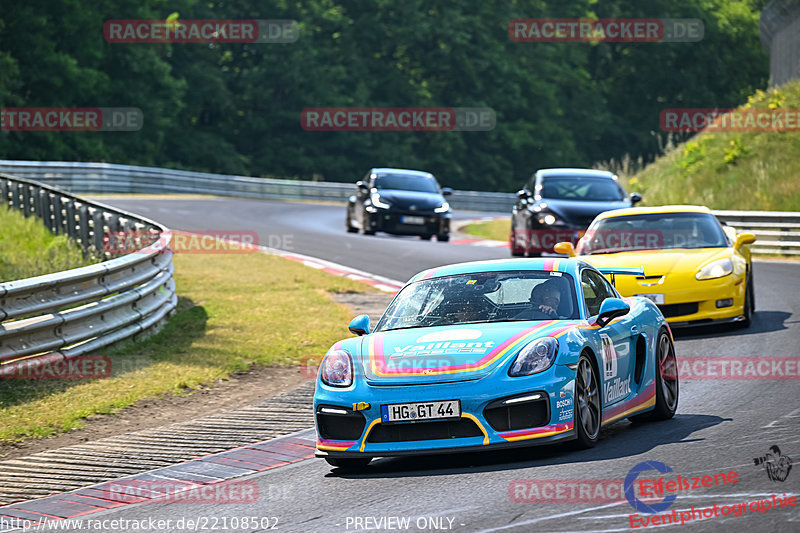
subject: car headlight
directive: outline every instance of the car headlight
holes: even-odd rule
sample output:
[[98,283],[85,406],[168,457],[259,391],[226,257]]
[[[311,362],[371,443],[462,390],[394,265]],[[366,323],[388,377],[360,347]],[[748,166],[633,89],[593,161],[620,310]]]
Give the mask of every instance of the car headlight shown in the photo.
[[370,197],[372,204],[376,207],[384,209],[387,209],[391,207],[389,203],[381,199],[380,195],[376,192],[373,192]]
[[719,278],[729,275],[733,272],[733,262],[728,258],[717,260],[706,265],[699,270],[696,275],[696,280],[703,280]]
[[558,220],[553,214],[544,212],[539,214],[538,219],[538,223],[545,225],[551,225],[555,224]]
[[323,383],[330,386],[339,387],[347,387],[353,384],[353,363],[352,358],[349,353],[343,350],[335,350],[326,354],[322,362],[320,377]]
[[509,369],[508,375],[512,377],[525,376],[541,372],[549,368],[554,363],[558,347],[558,341],[552,337],[545,337],[533,341],[529,343],[522,349]]
[[442,205],[434,209],[435,214],[436,213],[445,213],[449,211],[450,209],[449,203],[445,201],[445,202],[442,203]]

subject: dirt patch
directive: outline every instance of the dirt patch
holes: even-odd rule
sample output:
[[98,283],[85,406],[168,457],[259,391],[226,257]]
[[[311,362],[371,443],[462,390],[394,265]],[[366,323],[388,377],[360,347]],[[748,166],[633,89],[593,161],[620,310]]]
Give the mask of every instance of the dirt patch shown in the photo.
[[[232,374],[227,380],[221,380],[197,390],[187,390],[186,395],[168,395],[140,400],[134,405],[110,415],[92,415],[84,419],[89,423],[83,428],[44,439],[30,439],[17,443],[0,443],[0,459],[12,459],[35,453],[136,431],[189,420],[248,405],[291,390],[306,382],[308,378],[302,373],[300,367],[272,366],[268,367],[252,367],[249,371]],[[333,300],[350,308],[354,315],[368,314],[374,325],[393,297],[384,293],[339,293],[332,295]]]
[[85,419],[88,423],[86,427],[48,438],[32,439],[17,443],[0,443],[0,459],[11,459],[35,453],[177,422],[185,421],[248,405],[293,389],[306,382],[307,378],[301,374],[300,367],[272,367],[254,367],[249,371],[232,374],[228,380],[219,380],[211,386],[187,392],[185,396],[171,394],[160,397],[141,400],[134,405],[110,415],[91,415]]
[[331,295],[332,299],[338,303],[346,306],[352,310],[354,316],[362,314],[366,314],[370,317],[372,326],[375,325],[393,298],[393,295],[385,293],[336,293]]

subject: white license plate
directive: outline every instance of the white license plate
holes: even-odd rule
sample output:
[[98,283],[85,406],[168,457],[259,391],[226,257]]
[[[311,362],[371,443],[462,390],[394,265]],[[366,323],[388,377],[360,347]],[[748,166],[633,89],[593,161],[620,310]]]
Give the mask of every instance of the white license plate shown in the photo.
[[400,422],[413,422],[460,418],[461,414],[459,400],[451,400],[449,401],[417,402],[413,403],[381,405],[382,423]]
[[638,294],[634,296],[647,298],[657,305],[664,305],[664,294],[660,293],[650,293],[646,294]]
[[414,216],[402,216],[401,219],[402,223],[409,224],[417,225],[421,225],[425,223],[425,221],[424,217]]

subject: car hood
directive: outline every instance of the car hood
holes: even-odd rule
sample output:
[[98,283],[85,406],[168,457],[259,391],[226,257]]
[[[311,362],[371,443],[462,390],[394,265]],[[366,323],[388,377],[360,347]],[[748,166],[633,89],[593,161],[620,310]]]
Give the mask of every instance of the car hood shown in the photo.
[[410,210],[431,210],[442,205],[444,201],[443,196],[437,193],[430,193],[417,191],[395,190],[381,190],[378,193],[383,200],[389,202],[394,207]]
[[625,267],[644,268],[645,278],[660,277],[672,274],[690,274],[693,278],[699,268],[712,260],[729,256],[730,252],[728,248],[703,248],[699,249],[646,250],[579,256],[597,268]]
[[359,365],[367,382],[379,385],[408,385],[471,380],[484,377],[503,365],[529,342],[578,323],[578,321],[565,321],[547,320],[471,324],[408,329],[374,333],[361,338]]
[[606,211],[630,207],[629,201],[579,201],[548,199],[543,198],[540,203],[546,205],[545,209],[549,210],[561,219],[568,223],[580,225],[587,227],[596,216],[601,213]]

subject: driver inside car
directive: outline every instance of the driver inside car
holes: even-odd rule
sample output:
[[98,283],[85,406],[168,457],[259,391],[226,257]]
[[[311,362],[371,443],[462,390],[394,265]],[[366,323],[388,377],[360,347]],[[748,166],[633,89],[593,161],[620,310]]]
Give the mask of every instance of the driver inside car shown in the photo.
[[530,296],[530,307],[520,313],[516,318],[519,319],[548,319],[559,318],[560,314],[558,310],[561,299],[561,292],[557,279],[551,279],[535,286],[532,290]]

